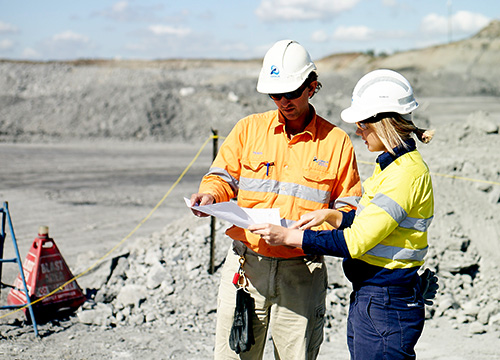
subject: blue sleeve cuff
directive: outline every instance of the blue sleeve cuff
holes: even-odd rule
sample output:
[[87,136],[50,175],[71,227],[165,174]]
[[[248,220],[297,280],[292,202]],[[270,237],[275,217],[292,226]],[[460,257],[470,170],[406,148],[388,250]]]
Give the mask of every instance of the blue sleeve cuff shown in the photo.
[[352,210],[348,212],[342,212],[342,220],[338,230],[342,230],[346,228],[350,227],[354,220],[356,214],[356,210]]
[[315,255],[329,255],[342,258],[351,258],[344,236],[343,231],[339,230],[329,230],[319,231],[305,230],[303,235],[302,248],[306,254]]

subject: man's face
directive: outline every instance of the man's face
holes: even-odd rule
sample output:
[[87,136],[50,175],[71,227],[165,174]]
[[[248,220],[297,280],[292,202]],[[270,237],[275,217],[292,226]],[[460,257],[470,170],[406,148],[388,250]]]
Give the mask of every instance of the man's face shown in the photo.
[[284,96],[280,96],[279,100],[275,99],[279,97],[271,96],[271,97],[282,114],[288,121],[302,120],[309,110],[309,100],[310,96],[312,96],[317,85],[317,81],[311,83],[308,87],[304,88],[300,96],[294,99],[288,99]]

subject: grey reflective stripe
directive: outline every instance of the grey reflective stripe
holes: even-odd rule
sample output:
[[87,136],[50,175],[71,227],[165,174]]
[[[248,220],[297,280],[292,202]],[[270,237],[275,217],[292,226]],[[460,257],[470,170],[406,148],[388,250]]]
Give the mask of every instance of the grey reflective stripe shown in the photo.
[[334,203],[333,208],[336,209],[349,205],[354,207],[358,207],[359,201],[362,198],[358,196],[350,196],[352,197],[337,198]]
[[366,252],[370,255],[393,260],[409,260],[422,261],[424,258],[428,250],[428,246],[422,249],[409,249],[379,244],[378,245]]
[[288,228],[289,227],[296,223],[296,221],[294,220],[285,219],[281,219],[281,226]]
[[365,207],[364,205],[360,204],[358,204],[356,212],[356,216],[358,216]]
[[386,195],[381,193],[377,193],[371,202],[376,205],[385,211],[399,224],[407,217],[406,211],[395,201]]
[[409,96],[402,98],[398,99],[398,103],[401,105],[404,105],[413,102],[415,100],[413,95],[409,95]]
[[433,217],[425,219],[416,218],[408,217],[406,211],[396,202],[389,197],[383,194],[377,193],[371,203],[373,203],[381,208],[385,211],[398,223],[400,227],[409,229],[413,229],[418,231],[425,232],[431,224]]
[[381,82],[392,82],[402,87],[405,91],[409,91],[409,87],[403,82],[399,80],[392,77],[386,76],[382,76],[384,77],[378,77],[374,79],[373,79],[362,86],[359,90],[357,94],[359,96],[361,96],[367,88],[376,83]]
[[205,176],[210,175],[214,175],[218,176],[223,180],[228,183],[234,192],[236,193],[238,192],[239,184],[238,180],[230,175],[227,171],[221,168],[212,167]]
[[239,188],[242,190],[258,192],[267,192],[282,195],[287,195],[323,204],[328,204],[331,195],[331,191],[324,191],[293,183],[285,182],[280,182],[275,180],[259,179],[254,179],[241,177],[239,183]]
[[408,217],[402,221],[399,225],[399,226],[403,228],[412,229],[423,232],[426,232],[430,225],[433,219],[433,217],[431,217],[426,219],[422,219],[416,218]]
[[[396,84],[403,88],[405,91],[409,91],[409,87],[403,82],[398,79],[396,79],[392,77],[387,76],[385,77],[380,77],[373,79],[365,84],[358,90],[357,94],[360,98],[364,92],[367,88],[376,83],[381,82],[391,82]],[[413,94],[410,95],[399,99],[398,98],[398,102],[401,106],[402,105],[408,104],[414,101],[415,101]]]

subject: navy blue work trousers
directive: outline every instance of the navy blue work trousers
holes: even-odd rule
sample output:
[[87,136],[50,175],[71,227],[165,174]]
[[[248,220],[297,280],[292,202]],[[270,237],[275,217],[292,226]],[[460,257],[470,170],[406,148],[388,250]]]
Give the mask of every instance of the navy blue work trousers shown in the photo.
[[418,288],[390,287],[369,286],[355,288],[351,294],[347,328],[347,341],[352,360],[385,360],[416,359],[414,348],[423,330],[425,318],[425,312],[423,300]]

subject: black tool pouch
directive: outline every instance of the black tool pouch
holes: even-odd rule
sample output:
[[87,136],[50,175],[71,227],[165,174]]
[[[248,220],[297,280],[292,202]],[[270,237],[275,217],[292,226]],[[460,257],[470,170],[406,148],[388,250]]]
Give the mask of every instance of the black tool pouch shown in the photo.
[[233,323],[230,334],[229,341],[230,348],[238,354],[242,352],[248,351],[255,342],[253,333],[252,318],[254,311],[254,300],[244,288],[239,288],[236,292],[236,304]]

